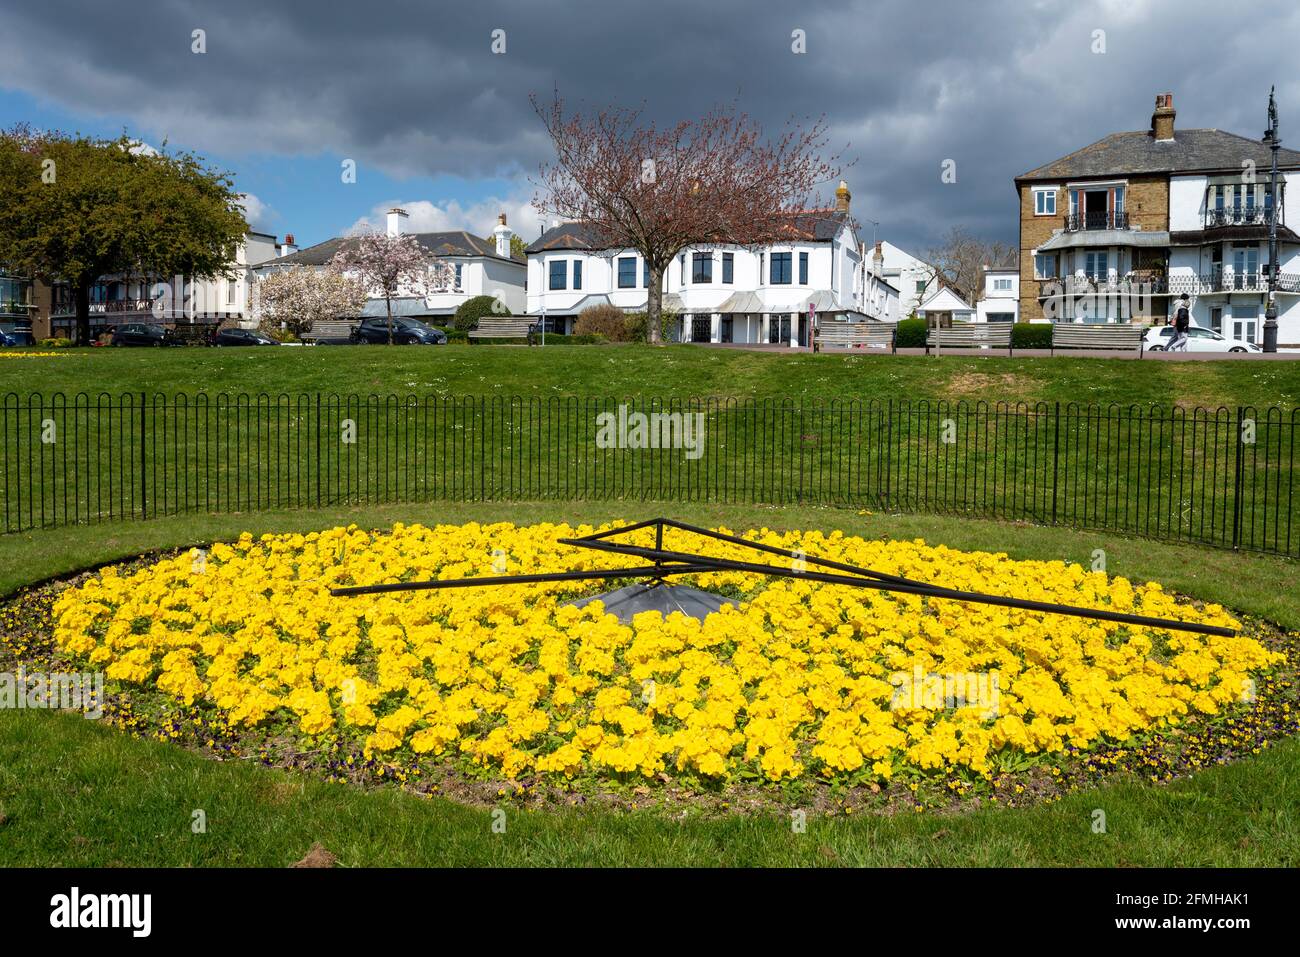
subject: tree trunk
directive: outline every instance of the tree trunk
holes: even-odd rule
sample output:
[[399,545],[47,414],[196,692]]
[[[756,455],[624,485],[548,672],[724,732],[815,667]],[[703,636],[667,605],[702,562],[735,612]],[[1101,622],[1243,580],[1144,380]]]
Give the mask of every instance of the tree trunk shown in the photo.
[[394,345],[391,303],[391,299],[386,296],[387,328],[388,345]]
[[659,344],[661,340],[663,270],[656,265],[650,268],[647,309],[647,340],[649,344]]
[[74,284],[74,311],[76,331],[76,344],[80,346],[90,346],[89,306],[90,302],[90,291],[93,280],[81,279]]

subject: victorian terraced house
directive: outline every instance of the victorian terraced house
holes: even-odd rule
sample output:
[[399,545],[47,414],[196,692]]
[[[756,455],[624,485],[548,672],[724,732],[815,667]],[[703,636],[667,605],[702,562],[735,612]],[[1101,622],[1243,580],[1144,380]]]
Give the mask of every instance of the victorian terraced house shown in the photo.
[[1015,178],[1020,204],[1020,321],[1164,323],[1186,292],[1195,324],[1250,341],[1260,340],[1267,293],[1269,219],[1277,215],[1280,273],[1278,301],[1280,346],[1300,346],[1300,237],[1286,224],[1300,222],[1300,196],[1291,185],[1300,182],[1300,153],[1282,148],[1279,153],[1279,196],[1274,198],[1269,187],[1270,149],[1267,142],[1213,129],[1176,130],[1172,93],[1158,95],[1149,130],[1112,134],[1093,144]]

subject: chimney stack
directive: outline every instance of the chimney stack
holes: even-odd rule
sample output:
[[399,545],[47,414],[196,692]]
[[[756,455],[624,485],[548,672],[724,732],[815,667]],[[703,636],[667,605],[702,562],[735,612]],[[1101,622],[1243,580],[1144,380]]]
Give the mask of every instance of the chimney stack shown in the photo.
[[499,216],[498,225],[494,228],[493,233],[497,255],[504,258],[511,258],[511,240],[513,236],[513,231],[507,224],[507,215],[503,211]]
[[839,185],[835,192],[836,198],[836,212],[846,214],[849,212],[851,195],[846,181],[841,180]]
[[387,214],[387,234],[390,238],[402,235],[405,228],[404,221],[410,217],[405,209],[397,208],[391,208]]
[[290,233],[285,236],[284,240],[279,247],[279,256],[283,257],[295,253],[297,248],[293,234]]
[[1164,93],[1156,95],[1155,109],[1152,115],[1151,126],[1152,137],[1157,141],[1174,141],[1174,122],[1176,114],[1173,104],[1172,93]]

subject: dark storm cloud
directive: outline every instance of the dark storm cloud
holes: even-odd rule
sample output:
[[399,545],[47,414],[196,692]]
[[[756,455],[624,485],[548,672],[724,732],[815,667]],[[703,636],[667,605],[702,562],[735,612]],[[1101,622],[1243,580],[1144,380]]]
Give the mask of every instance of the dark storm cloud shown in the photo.
[[[0,16],[0,81],[81,113],[126,117],[140,133],[206,152],[336,153],[396,174],[529,175],[549,151],[527,97],[557,88],[572,106],[645,105],[647,115],[666,122],[733,100],[774,132],[791,116],[827,115],[833,147],[845,145],[855,213],[881,222],[881,235],[920,251],[953,223],[995,238],[1014,239],[1017,221],[1011,177],[1116,130],[1145,128],[1156,92],[1174,90],[1179,126],[1214,126],[1258,137],[1268,86],[1277,83],[1285,116],[1300,117],[1300,87],[1292,62],[1300,18],[1293,8],[1252,6],[1246,16],[1232,16],[1220,3],[1158,2],[1053,3],[896,0],[780,6],[735,0],[641,3],[287,3],[229,0],[218,6],[182,0],[147,6],[85,1],[8,4]],[[192,29],[207,31],[207,54],[190,53]],[[491,30],[506,30],[507,54],[490,53]],[[791,31],[806,31],[807,54],[791,53]],[[956,183],[941,182],[944,160],[955,161]]]

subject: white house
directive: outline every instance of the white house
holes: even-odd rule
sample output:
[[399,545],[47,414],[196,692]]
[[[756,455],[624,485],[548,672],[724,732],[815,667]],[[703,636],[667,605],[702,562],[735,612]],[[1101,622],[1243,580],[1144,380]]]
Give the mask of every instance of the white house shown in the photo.
[[[132,322],[158,322],[175,327],[216,325],[225,322],[246,322],[252,273],[258,265],[277,258],[283,248],[272,234],[249,231],[236,249],[234,258],[226,267],[226,275],[215,279],[117,274],[103,276],[91,289],[89,310],[92,335],[97,335],[107,327]],[[75,338],[75,307],[71,287],[57,282],[51,289],[50,335]]]
[[976,310],[947,286],[939,286],[921,305],[916,311],[917,317],[927,320],[928,325],[950,326],[954,323],[975,321]]
[[1019,312],[1019,264],[1018,256],[1008,262],[984,267],[982,294],[976,304],[975,322],[1017,322]]
[[[1268,288],[1268,222],[1273,208],[1268,169],[1258,169],[1254,182],[1243,182],[1240,173],[1177,175],[1170,176],[1169,285],[1172,312],[1186,293],[1194,323],[1234,338],[1261,343]],[[1278,226],[1279,293],[1277,297],[1279,346],[1300,348],[1300,238],[1286,223],[1300,223],[1300,169],[1279,170],[1280,214]]]
[[[524,286],[527,268],[524,258],[511,252],[512,231],[502,213],[490,242],[464,231],[412,234],[421,245],[449,267],[445,282],[431,281],[427,289],[403,289],[392,304],[394,315],[418,318],[437,323],[446,322],[461,304],[474,296],[491,295],[498,299],[516,315],[522,314],[526,305]],[[268,261],[254,270],[261,277],[275,270],[293,267],[324,268],[351,237],[336,237],[321,243]],[[408,234],[406,211],[396,207],[388,212],[386,225],[388,236]],[[387,314],[383,299],[372,298],[363,310],[362,316]]]
[[937,290],[936,272],[933,266],[889,242],[883,240],[876,243],[872,258],[874,271],[898,291],[900,315],[905,318],[919,311],[923,302],[933,296]]
[[[707,343],[763,343],[796,346],[811,344],[810,314],[814,322],[882,320],[897,313],[896,289],[890,307],[890,285],[863,275],[863,253],[849,220],[849,188],[841,182],[835,209],[807,211],[789,216],[787,240],[755,248],[725,244],[695,246],[682,251],[663,276],[663,306],[678,317],[663,333],[668,340]],[[643,258],[633,250],[601,247],[586,223],[565,223],[548,230],[528,248],[527,313],[544,322],[548,331],[570,332],[579,313],[591,305],[610,304],[629,312],[647,308],[649,275]]]

